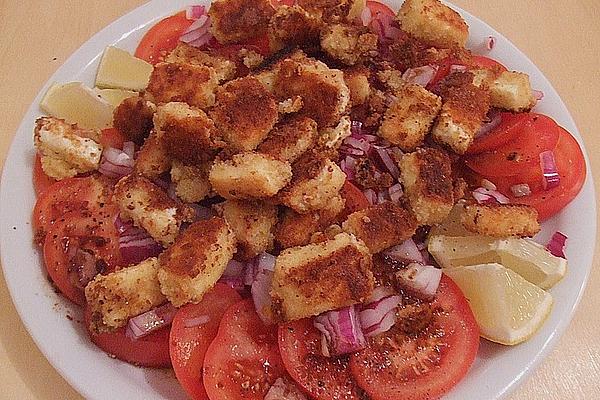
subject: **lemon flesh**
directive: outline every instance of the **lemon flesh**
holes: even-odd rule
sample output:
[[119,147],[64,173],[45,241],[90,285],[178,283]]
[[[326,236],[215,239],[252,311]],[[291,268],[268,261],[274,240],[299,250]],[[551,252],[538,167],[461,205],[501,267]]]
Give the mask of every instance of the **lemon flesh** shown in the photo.
[[480,328],[481,336],[491,341],[506,345],[515,345],[525,341],[538,331],[548,317],[552,308],[553,300],[551,294],[529,282],[513,271],[497,263],[492,263],[445,269],[444,273],[454,280],[461,289],[468,300]]
[[133,91],[129,90],[119,89],[100,89],[96,88],[95,90],[100,96],[103,99],[110,104],[115,108],[124,100],[127,98],[133,97],[138,95],[138,92]]
[[139,91],[143,90],[147,87],[151,74],[153,70],[153,66],[145,61],[137,58],[133,56],[126,51],[115,47],[109,46],[105,50],[97,72],[95,86],[102,88],[112,88]]

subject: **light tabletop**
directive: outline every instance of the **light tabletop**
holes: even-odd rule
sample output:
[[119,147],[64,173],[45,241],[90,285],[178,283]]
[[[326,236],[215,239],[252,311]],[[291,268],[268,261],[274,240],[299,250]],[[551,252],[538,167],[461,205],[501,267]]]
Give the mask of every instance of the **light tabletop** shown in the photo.
[[[600,40],[600,0],[495,0],[451,0],[456,4],[485,21],[515,43],[549,78],[572,114],[583,137],[590,157],[592,173],[596,176],[596,190],[600,189],[600,152],[595,151],[600,145]],[[4,162],[13,136],[26,110],[44,83],[73,51],[110,22],[145,2],[141,0],[0,0],[0,136],[0,159]],[[508,398],[515,400],[600,399],[600,273],[597,247],[594,265],[586,292],[570,326],[556,348],[527,381]],[[18,317],[2,277],[0,281],[0,375],[0,398],[7,399],[69,400],[82,398],[52,367],[37,348]],[[81,368],[94,368],[90,364]]]

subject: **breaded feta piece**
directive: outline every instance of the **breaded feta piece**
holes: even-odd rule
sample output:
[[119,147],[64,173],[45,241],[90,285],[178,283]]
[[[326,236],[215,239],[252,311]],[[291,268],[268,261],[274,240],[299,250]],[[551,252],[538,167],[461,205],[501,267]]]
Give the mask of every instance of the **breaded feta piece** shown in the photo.
[[370,31],[365,27],[360,27],[355,25],[339,24],[333,24],[327,26],[321,31],[320,42],[322,50],[332,58],[346,65],[351,66],[377,55],[378,36]]
[[399,147],[404,151],[412,151],[418,146],[422,144],[442,106],[442,102],[440,97],[430,92],[422,86],[414,84],[407,84],[395,92],[395,99],[386,111],[378,131],[378,135]]
[[281,101],[279,101],[278,106],[278,110],[279,114],[290,114],[297,113],[302,108],[303,104],[302,98],[299,96],[294,96],[294,97]]
[[155,104],[174,102],[184,102],[199,108],[205,109],[214,105],[215,97],[215,91],[219,82],[219,77],[215,69],[204,65],[198,65],[179,63],[163,63],[156,64],[150,78],[147,93],[152,96]]
[[442,82],[441,93],[443,101],[442,107],[432,131],[432,135],[435,141],[448,147],[458,154],[464,154],[473,141],[475,135],[482,125],[488,111],[490,102],[487,88],[474,86],[472,73],[464,73],[453,73]]
[[468,26],[462,17],[455,11],[438,0],[405,0],[400,9],[396,18],[403,30],[413,36],[426,42],[431,45],[441,48],[464,47],[468,38]]
[[266,154],[283,161],[294,162],[303,154],[314,146],[317,141],[317,124],[313,119],[306,117],[292,117],[292,118],[277,125],[269,134],[265,140],[261,143],[257,149],[259,153]]
[[318,145],[326,149],[338,149],[346,138],[350,136],[352,132],[351,130],[352,126],[351,124],[351,120],[349,116],[343,116],[337,125],[338,126],[325,128],[319,131]]
[[401,91],[407,84],[407,81],[402,77],[403,73],[391,65],[384,63],[384,69],[377,72],[375,76],[378,81],[385,86],[388,91],[394,94]]
[[134,96],[125,99],[116,107],[113,113],[113,126],[129,140],[141,145],[149,135],[153,127],[153,117],[157,107],[151,102],[141,96]]
[[95,130],[87,130],[78,128],[76,124],[71,125],[60,119],[52,117],[41,117],[36,120],[34,132],[34,143],[36,148],[41,155],[42,168],[47,175],[55,179],[60,180],[74,176],[78,174],[97,170],[99,166],[103,149],[102,145],[89,137],[99,137],[99,132]]
[[175,193],[181,200],[187,203],[196,203],[206,198],[211,193],[211,186],[208,176],[210,168],[212,164],[209,162],[205,162],[199,165],[186,165],[175,159],[172,164],[170,173],[171,179],[175,186]]
[[115,186],[113,194],[113,199],[120,209],[120,216],[125,220],[132,220],[134,225],[144,228],[151,236],[165,247],[171,245],[177,236],[182,222],[190,222],[194,216],[194,211],[189,207],[179,203],[169,197],[165,191],[145,177],[133,174],[120,179]]
[[362,210],[352,213],[342,225],[343,230],[352,234],[364,242],[373,255],[388,248],[401,243],[408,239],[415,233],[418,226],[417,220],[409,205],[404,202],[398,204],[388,201],[377,205],[374,205]]
[[284,189],[280,195],[282,203],[300,213],[306,213],[324,208],[332,199],[338,195],[346,179],[345,173],[341,170],[339,166],[328,158],[321,152],[314,151],[305,153],[293,166],[293,178],[289,185]]
[[162,292],[173,305],[178,307],[187,303],[197,303],[201,301],[204,294],[211,289],[222,275],[228,263],[232,258],[235,251],[235,237],[224,218],[214,217],[207,220],[200,220],[192,224],[178,237],[174,244],[162,253],[159,257],[159,265],[158,278]]
[[442,151],[432,148],[421,148],[414,152],[404,155],[399,163],[402,181],[405,193],[420,225],[432,225],[442,222],[449,214],[454,204],[454,191],[450,157]]
[[280,246],[285,249],[290,247],[303,246],[311,242],[312,235],[325,229],[333,223],[338,215],[343,211],[345,204],[345,200],[339,195],[330,200],[326,207],[317,211],[300,214],[291,209],[287,208],[282,215],[275,231],[275,239]]
[[371,90],[369,80],[370,72],[367,68],[361,67],[353,67],[355,68],[350,68],[343,71],[344,75],[344,80],[350,92],[350,102],[353,107],[363,104],[368,100]]
[[185,103],[181,102],[171,102],[158,106],[154,121],[155,130],[160,133],[162,139],[167,153],[172,159],[176,159],[188,164],[197,164],[212,158],[214,145],[213,140],[215,126],[213,122],[204,111],[198,108],[192,107]]
[[270,48],[274,52],[278,51],[286,47],[292,47],[308,45],[318,41],[321,27],[321,20],[310,14],[300,6],[296,5],[292,6],[282,5],[277,8],[275,13],[270,20],[268,30]]
[[297,0],[296,3],[311,14],[327,23],[336,22],[345,22],[352,18],[360,16],[361,10],[362,12],[361,4],[365,4],[360,0]]
[[212,3],[208,12],[211,22],[210,31],[220,44],[245,42],[250,39],[266,35],[270,18],[275,14],[275,10],[269,0],[215,0]]
[[511,71],[504,71],[497,77],[489,87],[490,93],[490,102],[492,106],[515,112],[524,112],[530,110],[537,102],[533,94],[528,75],[524,73]]
[[511,236],[528,237],[532,237],[540,231],[540,225],[538,221],[538,213],[533,207],[525,205],[505,204],[491,205],[473,204],[465,205],[464,212],[461,216],[461,221],[465,229],[471,232],[487,236],[498,237],[507,237]]
[[292,168],[288,162],[279,160],[267,155],[250,152],[235,154],[230,160],[215,160],[209,174],[209,180],[214,190],[223,197],[229,199],[236,199],[267,198],[273,196],[289,183],[292,177]]
[[287,99],[299,95],[303,101],[303,108],[299,111],[299,115],[312,118],[317,122],[319,129],[335,125],[347,110],[350,100],[350,93],[343,76],[343,72],[337,69],[332,69],[322,62],[308,57],[301,51],[297,51],[289,57],[278,63],[271,79],[274,93],[279,99]]
[[134,173],[153,179],[170,170],[171,164],[171,158],[168,153],[161,133],[154,131],[152,131],[136,155],[134,166]]
[[278,119],[278,105],[276,99],[258,79],[248,76],[230,82],[219,88],[216,97],[216,104],[210,114],[221,137],[228,144],[231,149],[239,151],[246,151],[253,150],[263,141],[274,126]]
[[258,201],[236,200],[228,200],[223,203],[219,207],[223,216],[233,231],[237,242],[237,254],[241,259],[248,260],[263,252],[267,252],[273,250],[274,242],[274,236],[273,231],[277,221],[277,208],[273,205]]
[[167,299],[161,292],[157,274],[158,270],[158,258],[149,258],[139,264],[121,269],[106,275],[98,274],[85,288],[85,294],[87,302],[87,306],[91,313],[90,330],[96,333],[109,332],[126,325],[129,319],[148,311],[164,303]]
[[214,69],[219,81],[224,81],[234,79],[236,72],[236,64],[226,58],[211,54],[194,47],[183,42],[179,42],[176,48],[165,58],[165,62],[170,63],[189,64],[193,65],[206,66]]
[[374,285],[372,270],[372,257],[365,245],[351,234],[341,233],[332,239],[321,243],[292,248],[282,251],[276,260],[271,293],[274,315],[279,321],[295,320],[320,314],[324,312],[362,302],[371,295]]

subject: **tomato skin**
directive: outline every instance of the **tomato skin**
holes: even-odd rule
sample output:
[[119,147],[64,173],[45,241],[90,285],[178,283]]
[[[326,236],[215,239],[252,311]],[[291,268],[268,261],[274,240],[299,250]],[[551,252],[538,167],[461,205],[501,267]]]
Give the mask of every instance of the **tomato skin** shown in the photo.
[[[170,332],[169,349],[170,356],[174,371],[179,382],[190,397],[195,400],[209,399],[204,387],[202,373],[202,369],[206,352],[213,339],[216,337],[222,315],[229,307],[242,299],[237,291],[223,284],[217,283],[213,289],[205,294],[201,302],[197,304],[189,304],[180,308],[174,318]],[[186,327],[186,321],[202,316],[208,316],[209,320],[205,323],[196,326]]]
[[135,57],[142,59],[154,65],[160,61],[163,53],[172,51],[177,46],[179,39],[185,30],[190,27],[193,21],[187,19],[185,11],[183,11],[162,20],[152,27],[143,37],[135,52]]
[[516,114],[508,112],[500,112],[501,123],[490,132],[480,137],[476,138],[466,152],[469,155],[482,153],[497,149],[499,147],[515,139],[521,132],[525,124],[530,124],[535,114],[525,113],[520,113]]
[[137,339],[129,338],[126,334],[126,327],[119,328],[113,332],[96,334],[89,329],[90,323],[91,313],[87,308],[84,313],[85,319],[86,329],[92,342],[101,349],[110,355],[132,364],[145,367],[160,368],[168,367],[172,364],[169,355],[169,337],[170,325],[162,328],[144,337]]
[[504,65],[497,61],[493,59],[483,56],[477,55],[473,55],[471,59],[470,68],[482,68],[489,69],[497,73],[505,72],[508,69]]
[[294,381],[313,398],[319,400],[341,400],[362,399],[361,390],[350,372],[347,357],[329,358],[322,355],[321,350],[321,334],[313,325],[312,319],[309,318],[280,324],[278,331],[280,352],[287,371]]
[[285,370],[278,350],[276,328],[264,325],[255,310],[252,299],[247,299],[234,304],[225,313],[221,321],[217,335],[210,345],[206,353],[203,374],[205,389],[211,400],[222,399],[243,399],[262,400],[269,388],[277,378],[284,376]]
[[345,201],[345,207],[341,214],[338,218],[341,220],[345,220],[346,217],[354,212],[362,210],[370,206],[370,204],[363,192],[356,186],[348,180],[346,180],[340,192],[340,194]]
[[557,144],[560,132],[560,128],[553,119],[544,115],[531,113],[532,119],[528,124],[519,125],[519,133],[515,139],[491,151],[474,155],[465,159],[465,164],[474,171],[484,176],[502,177],[519,175],[532,168],[539,168],[539,154],[545,151],[554,149]]
[[[372,339],[368,347],[361,352],[353,354],[350,359],[350,367],[354,377],[372,400],[388,400],[392,399],[423,400],[437,399],[447,392],[464,377],[473,363],[479,347],[479,329],[468,303],[461,291],[451,279],[443,274],[437,296],[432,305],[433,310],[439,308],[434,317],[434,327],[427,328],[427,333],[422,333],[415,337],[400,333],[394,334],[395,328]],[[438,344],[433,352],[436,359],[433,363],[426,358],[426,337],[433,337]],[[401,343],[401,349],[395,352],[393,346],[388,343]],[[396,363],[404,368],[400,371],[393,368]],[[421,367],[419,373],[414,372],[413,367]],[[418,359],[420,364],[415,366],[413,359]],[[417,348],[419,353],[412,355]],[[438,338],[442,335],[441,344]]]
[[126,140],[125,136],[116,128],[106,128],[101,131],[100,140],[100,144],[104,147],[110,147],[119,149],[123,149],[123,145]]
[[41,162],[41,156],[38,154],[36,154],[34,165],[33,174],[33,182],[35,193],[38,198],[46,192],[53,184],[57,182],[54,178],[49,177],[43,170]]

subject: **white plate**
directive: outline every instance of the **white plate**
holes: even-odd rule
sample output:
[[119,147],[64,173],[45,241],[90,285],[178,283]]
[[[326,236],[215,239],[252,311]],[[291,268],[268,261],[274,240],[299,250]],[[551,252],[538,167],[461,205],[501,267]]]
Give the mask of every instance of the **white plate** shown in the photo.
[[[113,45],[132,51],[150,25],[181,9],[193,0],[154,0],[119,19],[93,37],[71,56],[43,87],[27,112],[16,134],[4,167],[0,197],[1,247],[4,274],[15,305],[27,329],[45,356],[69,383],[88,399],[185,399],[171,372],[138,368],[108,357],[89,341],[81,323],[77,323],[79,311],[54,292],[45,277],[40,255],[33,242],[30,220],[35,198],[32,182],[32,170],[34,155],[32,136],[34,121],[41,113],[37,104],[52,82],[83,81],[92,86],[100,57],[106,45]],[[565,210],[544,224],[539,240],[545,240],[557,229],[569,236],[567,252],[570,268],[565,278],[552,291],[555,301],[554,310],[542,330],[529,341],[512,349],[483,341],[475,363],[467,376],[445,399],[494,399],[502,397],[515,388],[544,358],[565,330],[583,291],[591,267],[596,233],[595,195],[588,160],[588,177],[581,193]],[[534,88],[544,91],[545,96],[535,111],[548,114],[582,141],[571,116],[550,83],[528,58],[505,38],[482,21],[455,7],[463,15],[470,27],[470,46],[478,46],[485,37],[492,35],[497,38],[496,46],[489,55],[512,69],[529,73]],[[74,316],[75,322],[65,318],[66,314]],[[401,0],[393,0],[396,10]]]

